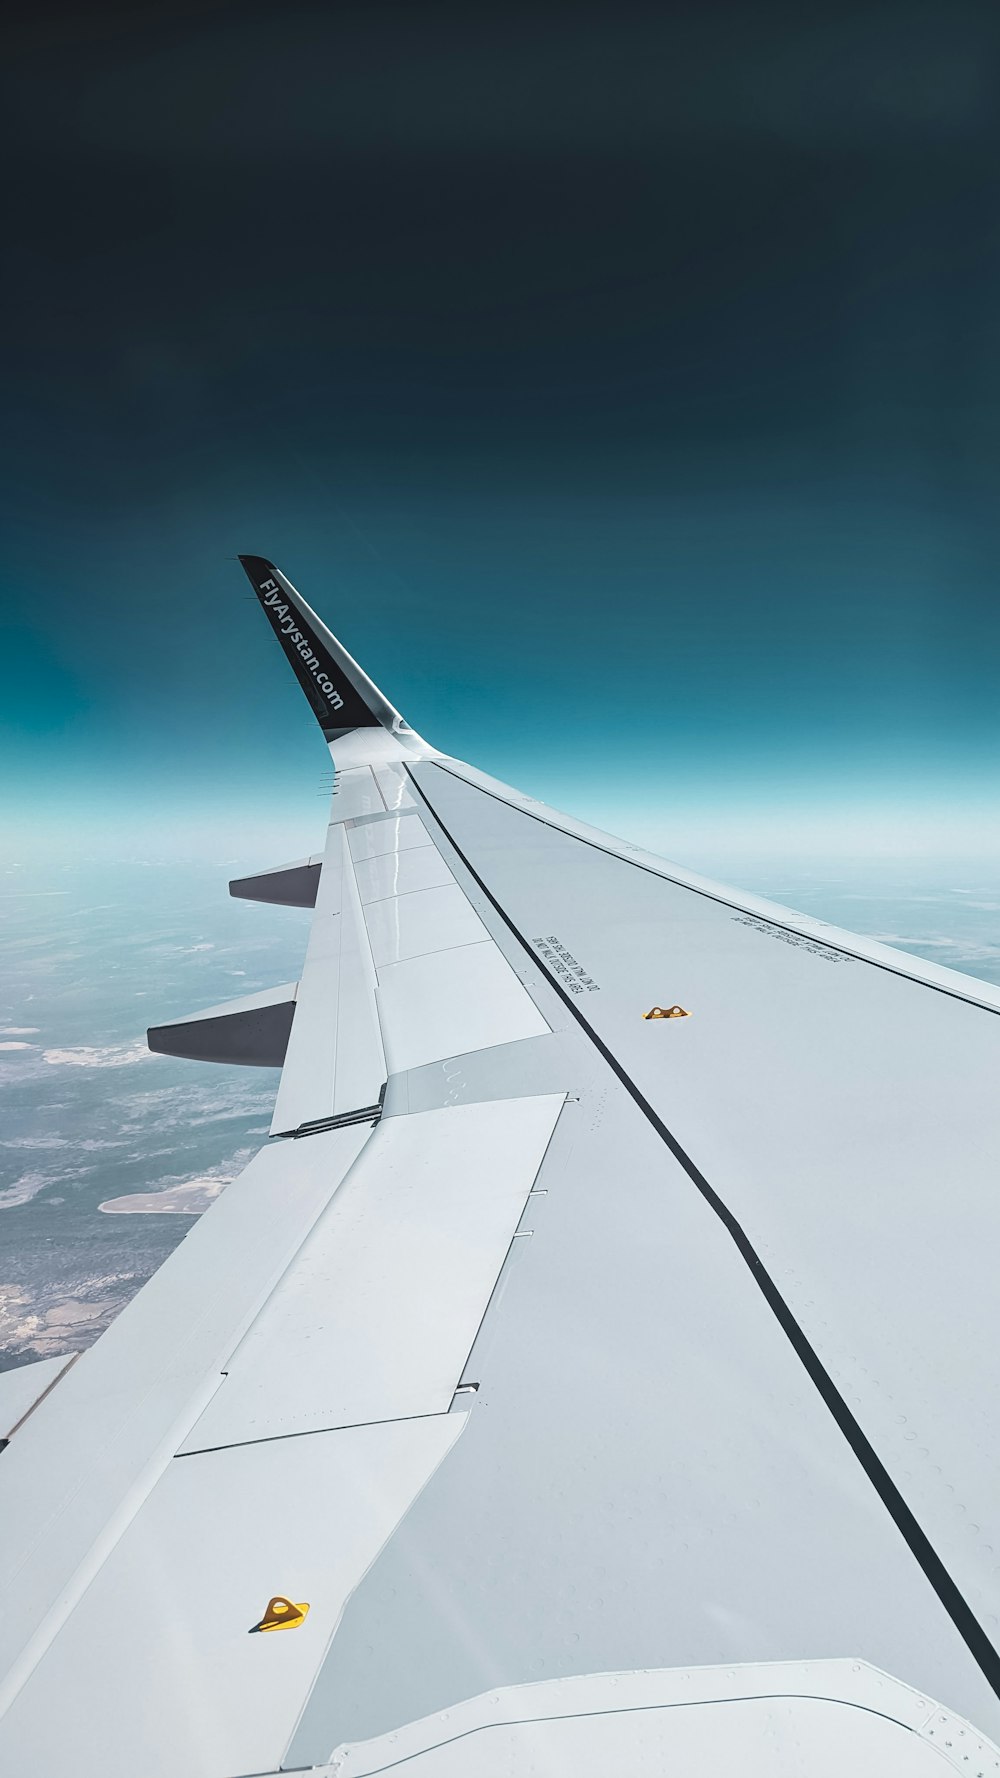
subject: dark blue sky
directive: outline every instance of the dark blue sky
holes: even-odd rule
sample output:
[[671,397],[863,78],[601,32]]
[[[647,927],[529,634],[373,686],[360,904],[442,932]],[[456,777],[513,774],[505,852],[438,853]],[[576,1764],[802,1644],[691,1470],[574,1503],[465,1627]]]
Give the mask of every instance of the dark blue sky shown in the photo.
[[185,847],[198,824],[224,850],[269,827],[316,844],[324,750],[233,559],[239,550],[273,556],[427,738],[536,793],[690,860],[721,830],[785,841],[944,850],[997,830],[1000,519],[1000,11],[987,4],[635,7],[372,4],[37,10],[8,42],[1,85],[19,171],[8,201],[2,298],[4,629],[0,693],[15,846],[69,830],[73,844]]

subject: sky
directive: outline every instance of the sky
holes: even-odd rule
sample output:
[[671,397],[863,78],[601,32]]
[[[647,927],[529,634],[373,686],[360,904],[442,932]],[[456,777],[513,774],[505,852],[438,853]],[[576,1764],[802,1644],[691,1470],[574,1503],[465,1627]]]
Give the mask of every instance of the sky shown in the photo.
[[0,42],[0,103],[8,134],[0,291],[0,611],[0,1059],[5,1109],[0,1154],[0,1366],[88,1344],[180,1238],[189,1217],[149,1194],[214,1194],[262,1141],[274,1079],[148,1056],[145,1026],[298,973],[307,916],[229,900],[225,877],[320,849],[330,769],[319,731],[234,558],[242,551],[275,559],[411,723],[433,743],[542,799],[691,867],[993,981],[1000,981],[1000,600],[1000,10],[979,0],[668,5],[408,4],[62,6],[35,0]]
[[1000,13],[992,3],[636,6],[236,5],[34,8],[7,30],[0,85],[18,175],[6,195],[0,370],[7,420],[0,442],[4,596],[0,680],[5,829],[13,856],[300,856],[320,843],[326,761],[321,738],[233,559],[242,550],[275,559],[411,722],[432,742],[535,795],[696,867],[746,854],[950,859],[998,854],[1000,471]]

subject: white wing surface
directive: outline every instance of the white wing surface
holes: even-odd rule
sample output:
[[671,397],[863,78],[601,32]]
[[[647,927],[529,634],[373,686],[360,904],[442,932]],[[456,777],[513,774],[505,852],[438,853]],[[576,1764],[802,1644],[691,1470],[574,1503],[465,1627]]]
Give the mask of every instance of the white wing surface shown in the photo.
[[1000,992],[681,871],[544,808],[421,741],[272,564],[247,556],[243,564],[333,752],[337,782],[324,851],[232,884],[233,894],[315,907],[301,980],[150,1032],[151,1047],[197,1059],[281,1067],[271,1139],[89,1353],[0,1380],[7,1443],[0,1456],[0,1770],[85,1778],[226,1778],[313,1768],[351,1778],[390,1769],[422,1778],[515,1772],[1000,1773],[1000,1458],[997,1308]]

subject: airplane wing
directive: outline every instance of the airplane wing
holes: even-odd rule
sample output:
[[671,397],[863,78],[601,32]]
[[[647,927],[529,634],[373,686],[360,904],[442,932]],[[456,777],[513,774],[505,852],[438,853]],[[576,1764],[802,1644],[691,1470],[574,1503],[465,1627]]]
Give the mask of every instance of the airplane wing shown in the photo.
[[341,1777],[618,1773],[1000,1774],[999,990],[685,872],[544,807],[421,741],[273,565],[247,556],[244,567],[334,756],[336,780],[324,851],[233,883],[234,894],[315,908],[300,981],[150,1031],[154,1050],[281,1069],[270,1140],[89,1352],[0,1377],[1,1770],[46,1778],[223,1778],[309,1769]]

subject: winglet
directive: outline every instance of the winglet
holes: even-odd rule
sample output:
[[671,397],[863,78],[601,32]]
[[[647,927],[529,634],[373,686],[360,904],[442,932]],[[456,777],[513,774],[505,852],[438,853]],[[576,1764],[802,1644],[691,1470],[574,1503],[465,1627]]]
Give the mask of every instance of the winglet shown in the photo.
[[411,735],[408,725],[277,568],[265,558],[241,554],[240,561],[327,740],[331,742],[355,730],[383,728],[395,735]]

